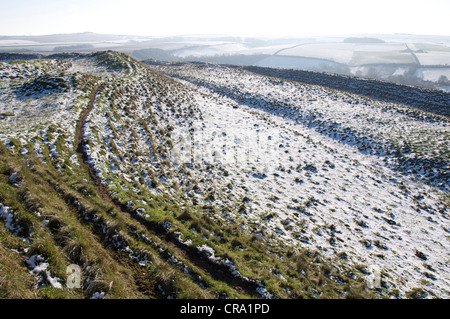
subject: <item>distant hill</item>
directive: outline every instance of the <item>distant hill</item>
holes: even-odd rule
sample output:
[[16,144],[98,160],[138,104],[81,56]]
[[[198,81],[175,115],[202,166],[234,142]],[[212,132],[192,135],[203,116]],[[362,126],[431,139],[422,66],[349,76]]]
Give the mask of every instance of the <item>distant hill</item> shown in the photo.
[[125,35],[99,34],[90,32],[83,32],[85,33],[61,34],[46,35],[30,36],[0,36],[0,40],[17,40],[32,41],[40,43],[47,43],[86,42],[102,42],[107,41],[122,40],[131,38],[133,36]]

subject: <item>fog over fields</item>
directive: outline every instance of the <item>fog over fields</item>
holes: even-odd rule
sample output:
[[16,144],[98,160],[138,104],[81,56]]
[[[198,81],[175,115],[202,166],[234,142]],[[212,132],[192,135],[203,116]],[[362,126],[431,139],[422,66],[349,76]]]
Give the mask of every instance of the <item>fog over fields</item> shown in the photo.
[[[227,36],[212,36],[202,35],[161,37],[97,34],[88,32],[86,33],[39,36],[0,36],[0,53],[22,53],[47,55],[66,52],[86,53],[101,50],[114,50],[125,53],[139,60],[153,59],[168,61],[198,61],[216,63],[307,70],[376,79],[402,84],[450,90],[450,36],[423,36],[403,34],[389,35],[362,35],[296,38],[266,38]],[[3,59],[8,58],[2,54]]]

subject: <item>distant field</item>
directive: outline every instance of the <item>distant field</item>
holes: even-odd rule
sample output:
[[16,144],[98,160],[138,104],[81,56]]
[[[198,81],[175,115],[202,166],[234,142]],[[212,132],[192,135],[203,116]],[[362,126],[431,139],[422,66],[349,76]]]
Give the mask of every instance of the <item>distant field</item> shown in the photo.
[[261,47],[252,48],[248,49],[248,48],[244,50],[236,52],[234,53],[248,55],[262,54],[273,55],[277,53],[279,51],[287,49],[293,46],[291,45],[293,44],[285,44],[283,45],[277,45]]
[[450,48],[445,46],[432,44],[424,43],[416,43],[412,45],[418,50],[431,51],[439,51],[446,52],[450,53]]
[[450,66],[450,50],[449,52],[439,51],[430,51],[432,52],[420,53],[416,53],[416,55],[420,62],[422,66],[432,66],[430,65],[437,66],[435,65],[442,66]]
[[247,48],[244,45],[236,43],[218,43],[220,44],[208,45],[196,45],[178,50],[172,53],[176,56],[184,58],[190,56],[208,56],[222,54],[229,52],[241,51]]
[[328,43],[324,44],[310,44],[300,45],[295,47],[280,51],[277,55],[288,56],[307,57],[309,58],[324,59],[339,63],[347,64],[352,58],[353,54],[353,49],[355,46],[355,44],[340,43]]
[[12,39],[10,40],[0,40],[0,47],[3,46],[9,46],[26,45],[34,45],[38,44],[38,42],[25,40]]
[[372,44],[342,43],[327,43],[325,44],[307,44],[284,50],[278,53],[278,55],[289,56],[305,57],[330,60],[334,62],[356,66],[366,64],[407,64],[414,63],[414,57],[407,51],[407,47],[401,43],[376,43]]
[[336,69],[341,65],[334,62],[321,59],[307,58],[301,57],[272,55],[265,58],[261,60],[254,64],[255,66],[270,67],[286,68],[293,69],[297,69],[314,70],[322,68]]
[[355,51],[351,60],[348,65],[355,66],[365,65],[372,64],[415,64],[416,62],[413,56],[409,52],[393,51],[376,52],[374,51]]

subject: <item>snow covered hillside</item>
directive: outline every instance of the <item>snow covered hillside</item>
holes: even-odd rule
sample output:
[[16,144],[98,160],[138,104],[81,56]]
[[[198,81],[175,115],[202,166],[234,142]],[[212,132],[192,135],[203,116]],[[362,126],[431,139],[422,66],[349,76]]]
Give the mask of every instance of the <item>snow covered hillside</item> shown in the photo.
[[[98,252],[109,249],[126,258],[113,258],[126,269],[131,261],[140,265],[133,276],[138,292],[159,298],[178,297],[233,297],[245,295],[265,298],[328,297],[450,297],[449,259],[450,255],[449,193],[450,187],[450,121],[447,117],[321,87],[259,75],[239,69],[199,63],[163,63],[147,66],[119,53],[104,52],[49,59],[0,63],[0,139],[8,149],[9,166],[4,168],[6,194],[12,194],[28,183],[35,170],[19,174],[18,166],[36,156],[46,165],[42,174],[66,178],[54,189],[64,200],[60,206],[68,205],[80,214],[74,225],[87,232],[93,229],[100,238]],[[24,251],[26,261],[37,256],[48,264],[53,278],[65,276],[41,250]],[[85,287],[87,296],[124,296],[110,288],[89,289],[90,280]],[[30,227],[38,227],[48,218],[31,210]],[[0,199],[2,207],[12,207],[13,197],[4,195]],[[3,218],[8,225],[14,225],[14,206]],[[89,278],[88,263],[85,257],[82,267]],[[141,265],[152,275],[143,279]],[[32,247],[34,238],[30,233],[26,238]],[[168,273],[177,280],[169,285]],[[372,278],[379,284],[370,286]]]
[[[391,288],[408,289],[427,279],[426,287],[442,297],[448,295],[449,226],[448,207],[443,202],[449,191],[450,155],[449,151],[450,125],[448,118],[418,112],[401,105],[380,102],[315,86],[277,80],[243,71],[215,66],[193,64],[175,65],[158,67],[162,72],[180,79],[203,94],[197,104],[202,112],[201,132],[209,138],[199,138],[201,153],[227,171],[226,177],[214,175],[213,184],[225,194],[215,203],[221,205],[224,216],[268,240],[282,240],[294,246],[300,245],[313,246],[327,256],[343,255],[356,264],[376,265],[386,272],[386,282]],[[438,274],[429,280],[429,266]],[[238,154],[238,160],[229,159],[229,153]]]

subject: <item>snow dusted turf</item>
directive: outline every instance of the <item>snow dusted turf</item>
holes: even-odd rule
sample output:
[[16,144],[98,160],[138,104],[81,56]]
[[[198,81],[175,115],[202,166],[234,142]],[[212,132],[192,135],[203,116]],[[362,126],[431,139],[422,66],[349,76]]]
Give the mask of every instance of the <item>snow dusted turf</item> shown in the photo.
[[[102,69],[90,59],[72,59],[60,63],[56,69],[64,67],[66,81],[70,81],[68,74],[87,73],[101,78],[102,86],[97,95],[94,107],[84,126],[84,136],[90,164],[114,197],[125,191],[133,193],[140,199],[129,204],[145,206],[146,200],[139,189],[128,186],[124,182],[137,183],[152,194],[169,194],[176,202],[214,207],[215,219],[237,224],[269,245],[275,246],[306,247],[339,262],[350,264],[368,274],[380,273],[384,287],[390,291],[397,289],[401,297],[416,287],[421,287],[432,295],[448,299],[450,288],[449,264],[450,256],[450,233],[448,200],[450,163],[450,123],[448,118],[390,103],[386,103],[320,87],[270,78],[240,70],[211,65],[183,64],[151,66],[173,79],[155,76],[140,65],[117,68],[113,72],[106,66]],[[11,83],[18,80],[12,79],[1,88],[0,107],[3,113],[11,112],[0,123],[2,141],[8,146],[12,137],[19,138],[27,153],[26,145],[33,140],[37,154],[44,143],[55,158],[61,157],[55,145],[58,134],[47,134],[48,128],[55,124],[67,143],[73,143],[76,122],[82,109],[88,106],[89,97],[73,89],[47,96],[41,95],[25,100],[15,95]],[[3,77],[25,72],[22,67],[3,63],[0,68]],[[74,153],[65,155],[75,162]],[[136,211],[145,217],[145,208]],[[201,246],[201,250],[210,251],[209,246]],[[45,66],[36,66],[36,72]]]
[[[448,210],[442,203],[442,196],[448,192],[449,144],[450,127],[448,120],[432,121],[425,115],[404,114],[404,106],[378,102],[322,88],[275,80],[245,72],[223,68],[186,65],[182,67],[160,67],[169,74],[197,84],[196,88],[207,95],[198,96],[197,105],[203,116],[202,136],[212,137],[212,143],[206,138],[201,139],[200,154],[210,162],[225,163],[227,177],[214,175],[213,183],[223,194],[215,203],[234,208],[227,217],[267,239],[274,232],[273,240],[281,240],[292,245],[310,246],[331,257],[342,256],[357,265],[365,265],[382,271],[389,286],[404,291],[418,286],[426,278],[428,288],[441,297],[448,296],[450,280],[448,273],[450,252]],[[433,158],[433,154],[443,154],[445,165],[442,169],[443,178],[431,174],[425,183],[417,180],[413,174],[403,174],[396,169],[396,160],[386,145],[394,142],[412,145],[408,156],[420,158]],[[429,265],[436,273],[435,278],[429,279]],[[240,203],[245,196],[245,209],[239,211]],[[432,186],[436,180],[443,192]],[[420,173],[425,175],[422,167],[414,167]]]

